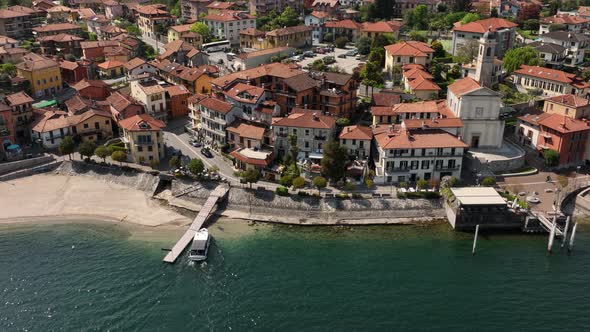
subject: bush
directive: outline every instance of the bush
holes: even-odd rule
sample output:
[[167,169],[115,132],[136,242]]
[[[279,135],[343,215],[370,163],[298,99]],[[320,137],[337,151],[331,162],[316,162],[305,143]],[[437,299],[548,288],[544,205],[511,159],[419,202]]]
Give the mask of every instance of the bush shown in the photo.
[[428,186],[428,181],[427,181],[423,179],[419,179],[416,183],[416,185],[417,189],[422,190],[427,188]]
[[440,194],[437,192],[431,192],[427,191],[425,192],[407,192],[405,193],[401,192],[397,192],[397,198],[402,199],[418,199],[422,198],[427,199],[436,199],[440,198]]
[[294,189],[299,189],[304,187],[305,185],[305,180],[304,178],[299,176],[299,177],[294,178],[292,181],[292,185]]
[[204,165],[202,161],[203,160],[198,159],[193,159],[189,162],[188,167],[189,171],[194,174],[198,174],[204,171]]
[[345,186],[345,189],[348,191],[352,191],[356,189],[356,184],[353,182],[347,182]]
[[287,187],[291,187],[293,183],[293,179],[291,175],[287,174],[285,175],[283,175],[279,180],[279,182],[282,186]]
[[496,184],[496,180],[492,177],[487,177],[483,179],[481,183],[483,185],[481,186],[491,187],[495,185]]
[[174,156],[170,158],[169,162],[169,166],[175,168],[177,168],[181,166],[181,159],[176,156]]
[[337,48],[341,48],[341,49],[345,48],[348,41],[349,40],[345,37],[339,37],[335,39],[335,44]]
[[374,185],[374,183],[372,179],[368,178],[365,179],[365,184],[367,188],[372,188]]
[[288,188],[282,187],[277,187],[275,192],[276,192],[277,195],[282,196],[287,196],[289,195],[289,191]]
[[551,167],[557,166],[559,163],[559,159],[560,157],[558,152],[554,150],[550,149],[544,151],[543,155],[545,163],[546,166]]
[[352,193],[352,198],[355,199],[363,199],[363,196],[361,194],[357,193]]

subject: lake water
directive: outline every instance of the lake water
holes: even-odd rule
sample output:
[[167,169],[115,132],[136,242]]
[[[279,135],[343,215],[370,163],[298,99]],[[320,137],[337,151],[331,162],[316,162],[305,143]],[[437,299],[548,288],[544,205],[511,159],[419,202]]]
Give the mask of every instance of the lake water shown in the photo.
[[77,224],[0,226],[0,331],[185,331],[192,330],[239,331],[262,330],[295,331],[321,330],[348,331],[384,330],[539,331],[590,331],[590,238],[587,227],[579,227],[575,250],[570,256],[556,247],[552,255],[546,255],[547,236],[485,235],[479,238],[477,256],[471,256],[472,235],[453,233],[447,225],[427,227],[303,228],[261,225],[252,227],[233,221],[220,221],[210,229],[215,238],[207,264],[191,264],[184,255],[175,265],[164,265],[162,247],[171,247],[176,238],[156,231],[139,236],[117,225]]

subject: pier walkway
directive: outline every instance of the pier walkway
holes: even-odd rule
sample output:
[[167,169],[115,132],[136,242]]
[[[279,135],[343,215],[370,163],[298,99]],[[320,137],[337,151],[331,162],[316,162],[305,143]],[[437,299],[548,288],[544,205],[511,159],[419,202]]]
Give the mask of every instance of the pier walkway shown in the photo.
[[223,199],[227,194],[230,188],[226,185],[219,185],[210,195],[207,200],[203,205],[187,231],[183,235],[174,246],[168,254],[164,257],[163,261],[169,263],[174,263],[184,250],[192,241],[196,232],[201,228],[215,207],[219,200]]
[[[543,215],[539,213],[538,214],[534,213],[532,214],[537,217],[539,221],[541,226],[548,232],[550,233],[553,226],[553,221],[548,219],[548,218]],[[560,226],[556,224],[555,235],[559,237],[563,236],[563,231],[560,227]]]

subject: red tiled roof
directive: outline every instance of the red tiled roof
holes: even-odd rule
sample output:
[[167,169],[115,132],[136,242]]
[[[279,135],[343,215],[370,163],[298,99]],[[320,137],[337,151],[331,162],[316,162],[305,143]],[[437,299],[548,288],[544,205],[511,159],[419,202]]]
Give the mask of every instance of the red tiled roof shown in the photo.
[[394,33],[400,30],[403,23],[399,21],[382,21],[374,23],[367,22],[362,25],[362,31],[365,32],[388,33]]
[[209,14],[203,17],[203,20],[220,21],[234,21],[250,19],[254,19],[255,17],[251,15],[242,12],[230,10],[226,10],[224,11],[219,13],[213,14]]
[[448,90],[452,92],[455,96],[459,97],[464,94],[477,89],[481,88],[481,86],[478,82],[473,79],[469,77],[465,77],[465,78],[457,80],[455,82],[448,86]]
[[221,100],[214,98],[209,97],[205,99],[201,100],[200,104],[208,109],[224,114],[228,113],[232,108],[231,104]]
[[429,148],[466,148],[469,146],[456,137],[442,130],[437,129],[429,130],[406,130],[402,129],[397,131],[387,131],[380,133],[375,136],[378,145],[383,149],[406,149]]
[[442,89],[435,83],[431,80],[420,76],[409,82],[409,85],[413,91],[437,91]]
[[224,94],[234,100],[240,101],[248,103],[255,103],[262,97],[265,92],[263,88],[247,84],[242,83],[238,83],[226,91],[224,91]]
[[340,139],[352,139],[367,140],[371,140],[373,136],[372,130],[370,127],[355,125],[347,126],[343,128],[339,136]]
[[498,18],[489,18],[471,22],[466,24],[462,24],[459,22],[455,23],[453,31],[457,31],[477,33],[484,33],[489,30],[494,32],[500,29],[507,28],[514,28],[519,25],[504,19]]
[[433,79],[433,76],[429,73],[419,68],[413,68],[415,69],[410,69],[403,72],[403,76],[409,79],[414,79],[420,77],[427,79]]
[[328,28],[333,28],[346,29],[357,30],[361,29],[362,25],[361,24],[354,21],[347,19],[349,20],[333,21],[329,21],[325,23],[325,27]]
[[550,114],[549,116],[545,117],[538,122],[541,125],[562,133],[568,133],[582,131],[586,131],[590,130],[590,123],[587,121],[573,119],[567,116],[558,114]]
[[183,85],[172,85],[165,88],[166,92],[171,96],[178,96],[188,94],[190,94],[190,91]]
[[428,129],[453,128],[460,128],[464,126],[460,118],[440,118],[434,119],[406,119],[402,121],[407,129],[419,129],[423,128]]
[[280,118],[274,121],[273,125],[276,126],[291,127],[302,128],[306,128],[329,129],[334,127],[336,122],[335,119],[330,116],[320,114],[322,112],[318,110],[309,110],[299,109],[295,108],[287,117]]
[[150,15],[166,15],[169,13],[165,10],[161,9],[161,7],[163,6],[155,4],[157,5],[149,5],[141,6],[137,8],[137,12],[141,14]]
[[71,86],[73,88],[79,91],[89,87],[97,87],[101,88],[108,89],[108,85],[101,80],[89,80],[85,78],[84,79],[78,82]]
[[80,26],[74,24],[68,23],[59,23],[57,24],[49,24],[44,26],[33,28],[33,31],[38,32],[49,32],[67,30],[75,30],[73,29],[80,30]]
[[34,101],[29,95],[24,92],[18,92],[12,94],[6,95],[6,100],[9,106],[13,106],[20,105],[28,103],[32,103]]
[[126,63],[124,65],[127,70],[130,71],[144,64],[146,64],[146,61],[143,59],[137,57],[130,60]]
[[319,6],[324,6],[335,7],[339,4],[339,0],[314,0],[312,4],[312,7]]
[[116,60],[109,60],[111,61],[106,61],[97,65],[99,68],[104,69],[110,69],[120,67],[124,65],[124,63],[120,61]]
[[251,69],[240,71],[217,78],[211,81],[212,84],[220,87],[225,87],[237,80],[255,79],[266,76],[272,76],[280,78],[287,78],[306,73],[289,64],[277,63],[271,63],[271,64],[259,66]]
[[384,47],[388,53],[393,56],[406,56],[423,57],[427,57],[429,53],[434,53],[433,49],[425,43],[416,41],[403,41],[398,43],[386,46]]
[[221,2],[215,1],[206,6],[206,8],[215,9],[219,9],[223,10],[228,9],[234,6],[236,4],[232,2]]
[[560,15],[556,15],[548,17],[541,18],[541,22],[547,24],[552,24],[573,25],[587,23],[589,22],[589,20],[582,17],[576,16],[572,16],[567,14],[564,14]]
[[312,11],[309,15],[313,16],[317,18],[325,18],[329,16],[330,15],[326,12],[318,11]]
[[60,63],[60,67],[63,69],[70,70],[74,70],[78,68],[78,66],[79,66],[77,62],[65,61],[67,60],[62,60]]
[[236,120],[225,129],[228,131],[236,134],[241,137],[253,139],[261,141],[263,140],[266,129],[262,126],[258,126],[251,124],[246,123],[239,120]]
[[379,93],[374,93],[372,97],[373,97],[373,104],[376,106],[392,106],[396,104],[400,103],[401,97],[399,94],[383,92],[383,90]]
[[543,79],[555,81],[565,83],[572,83],[575,75],[558,70],[545,68],[544,67],[536,66],[521,65],[520,69],[515,71],[513,73],[527,76],[531,76]]
[[251,158],[243,155],[239,152],[244,150],[246,149],[239,149],[230,152],[230,155],[244,163],[257,166],[267,166],[271,163],[272,159],[272,153],[267,155],[267,159],[261,159]]
[[[119,126],[129,131],[149,131],[160,130],[165,127],[164,122],[155,119],[147,114],[142,114],[140,115],[135,115],[131,117],[122,120],[118,122]],[[144,124],[147,124],[147,126],[143,127]]]
[[582,107],[590,105],[590,101],[587,99],[576,96],[571,94],[566,94],[568,95],[560,95],[545,99],[546,103],[548,101],[568,106],[574,108]]
[[399,113],[435,113],[435,112],[444,117],[449,117],[452,113],[448,108],[445,100],[433,100],[429,101],[424,101],[412,103],[405,103],[397,104],[392,107],[388,107],[372,106],[371,111],[372,115],[384,115],[388,116],[391,115],[395,115]]

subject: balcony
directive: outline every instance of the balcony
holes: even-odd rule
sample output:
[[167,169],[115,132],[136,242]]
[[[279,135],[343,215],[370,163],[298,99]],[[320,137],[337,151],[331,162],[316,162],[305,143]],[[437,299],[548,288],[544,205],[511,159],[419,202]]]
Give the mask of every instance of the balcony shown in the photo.
[[437,166],[435,167],[435,171],[453,171],[460,170],[461,166],[462,165],[457,165],[453,166]]
[[322,141],[326,140],[327,137],[325,136],[316,135],[315,137],[314,135],[314,140],[317,140]]
[[407,166],[409,167],[397,167],[386,169],[386,172],[391,174],[392,173],[398,173],[407,172],[411,170],[411,167]]
[[149,146],[154,145],[154,142],[152,141],[142,141],[134,140],[134,145]]

